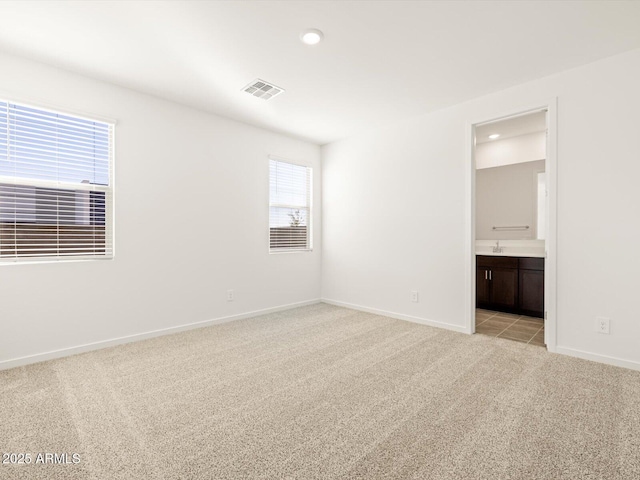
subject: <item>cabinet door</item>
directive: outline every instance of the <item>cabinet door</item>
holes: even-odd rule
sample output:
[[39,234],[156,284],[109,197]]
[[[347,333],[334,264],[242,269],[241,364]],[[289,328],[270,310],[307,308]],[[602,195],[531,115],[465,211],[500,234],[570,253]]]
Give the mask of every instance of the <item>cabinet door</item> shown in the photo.
[[478,267],[476,277],[476,306],[483,307],[487,307],[490,302],[490,284],[488,279],[488,275],[489,269],[486,267]]
[[494,305],[496,309],[516,310],[518,306],[518,270],[510,268],[491,268],[490,275],[491,280],[490,299],[490,303]]
[[544,271],[528,270],[519,270],[519,308],[523,314],[533,316],[540,317],[544,317]]

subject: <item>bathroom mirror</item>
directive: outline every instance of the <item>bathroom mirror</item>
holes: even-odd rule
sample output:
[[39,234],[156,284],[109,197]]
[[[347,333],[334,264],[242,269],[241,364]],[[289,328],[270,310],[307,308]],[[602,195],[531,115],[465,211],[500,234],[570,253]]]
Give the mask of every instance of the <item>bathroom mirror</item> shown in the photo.
[[544,239],[545,234],[546,190],[545,160],[546,152],[546,122],[545,111],[530,114],[476,127],[476,146],[475,151],[476,173],[476,240],[529,240]]

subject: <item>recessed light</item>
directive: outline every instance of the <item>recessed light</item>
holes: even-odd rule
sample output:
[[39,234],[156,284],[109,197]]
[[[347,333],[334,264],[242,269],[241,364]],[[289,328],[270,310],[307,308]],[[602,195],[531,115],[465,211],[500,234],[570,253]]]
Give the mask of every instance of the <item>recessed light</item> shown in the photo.
[[319,43],[323,38],[323,34],[321,30],[311,28],[305,30],[300,34],[300,38],[302,42],[308,45],[315,45]]
[[492,139],[496,139],[501,136],[499,135],[501,134],[492,134],[487,138],[494,140]]

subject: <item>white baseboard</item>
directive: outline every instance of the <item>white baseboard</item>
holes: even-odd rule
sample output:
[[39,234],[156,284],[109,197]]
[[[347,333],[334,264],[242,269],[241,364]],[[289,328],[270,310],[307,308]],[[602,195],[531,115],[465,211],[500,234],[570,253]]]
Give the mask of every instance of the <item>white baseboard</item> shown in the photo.
[[321,303],[321,299],[315,299],[296,303],[284,305],[203,321],[180,325],[102,341],[26,356],[8,360],[0,361],[0,370],[4,370],[17,367],[91,351],[161,336],[209,326],[226,323],[256,316],[314,304]]
[[[324,303],[366,312],[436,327],[450,330],[462,333],[470,333],[467,327],[401,314],[344,302],[324,298],[320,301]],[[592,361],[634,370],[640,371],[640,362],[636,362],[608,356],[583,351],[567,347],[556,346],[554,353],[570,356]]]
[[[223,317],[166,328],[67,348],[6,360],[0,362],[0,370],[8,369],[105,348],[184,331],[240,320],[260,315],[316,304],[320,302],[384,316],[463,333],[469,333],[468,328],[444,322],[407,315],[324,298],[289,304]],[[609,356],[584,351],[568,347],[556,346],[555,353],[625,368],[640,371],[640,362],[631,361]]]
[[339,301],[323,298],[321,301],[328,304],[379,315],[421,324],[454,331],[461,333],[469,333],[467,326],[461,326],[444,322],[392,312]]
[[568,347],[556,346],[555,353],[579,358],[592,361],[611,365],[625,368],[633,370],[640,371],[640,362],[636,362],[614,357],[579,350]]

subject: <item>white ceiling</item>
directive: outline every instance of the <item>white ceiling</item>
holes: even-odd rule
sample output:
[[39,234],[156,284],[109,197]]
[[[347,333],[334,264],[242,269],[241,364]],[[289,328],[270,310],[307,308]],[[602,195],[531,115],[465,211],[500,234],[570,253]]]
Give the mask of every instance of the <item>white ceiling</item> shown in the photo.
[[[29,2],[0,1],[0,51],[23,56],[249,123],[322,144],[405,117],[417,115],[622,52],[640,47],[640,2],[583,1],[491,1],[264,1],[166,2],[144,1]],[[240,89],[257,77],[283,87],[287,92],[267,102],[249,95]],[[309,27],[320,28],[326,40],[311,48],[299,42],[299,31]]]
[[513,137],[528,134],[539,132],[544,132],[546,129],[546,111],[536,112],[509,118],[502,120],[481,125],[477,127],[475,131],[476,137],[476,144],[479,144],[494,141],[488,137],[493,134],[498,134],[501,136],[497,140],[502,140]]

